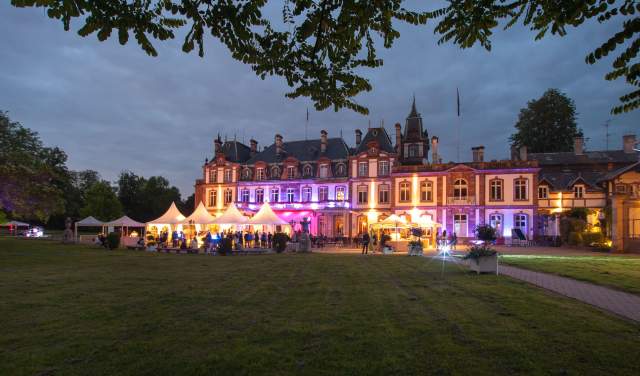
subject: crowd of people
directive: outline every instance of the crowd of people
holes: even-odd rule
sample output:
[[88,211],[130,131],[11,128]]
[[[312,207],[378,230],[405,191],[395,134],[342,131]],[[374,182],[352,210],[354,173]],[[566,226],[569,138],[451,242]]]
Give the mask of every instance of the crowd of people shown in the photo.
[[199,249],[203,248],[206,253],[229,252],[235,250],[241,250],[245,248],[272,248],[273,235],[271,232],[233,231],[231,230],[219,232],[214,232],[208,231],[187,237],[184,232],[175,230],[171,235],[171,241],[169,241],[169,235],[167,231],[163,231],[156,236],[150,235],[147,238],[148,241],[154,241],[160,249],[172,248],[175,249]]

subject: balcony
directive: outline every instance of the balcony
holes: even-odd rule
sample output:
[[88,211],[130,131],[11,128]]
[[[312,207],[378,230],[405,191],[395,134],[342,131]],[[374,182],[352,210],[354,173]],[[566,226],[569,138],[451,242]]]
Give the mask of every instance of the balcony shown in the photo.
[[475,205],[476,203],[475,201],[475,197],[465,196],[461,197],[447,197],[447,205]]

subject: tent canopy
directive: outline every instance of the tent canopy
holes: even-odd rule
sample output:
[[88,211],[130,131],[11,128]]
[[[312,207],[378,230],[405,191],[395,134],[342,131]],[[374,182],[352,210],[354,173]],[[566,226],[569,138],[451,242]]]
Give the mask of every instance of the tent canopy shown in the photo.
[[127,227],[145,227],[145,224],[134,220],[125,215],[125,216],[122,217],[112,221],[105,223],[106,226]]
[[0,226],[7,227],[13,226],[18,227],[27,227],[31,226],[27,223],[22,222],[13,220],[2,224],[0,224]]
[[230,203],[226,211],[219,217],[214,219],[213,224],[247,224],[248,220],[237,208],[234,203]]
[[152,221],[146,223],[148,224],[182,224],[185,218],[175,205],[175,202],[172,203],[168,210],[160,217]]
[[248,224],[257,225],[286,225],[289,223],[279,217],[274,213],[269,204],[266,201],[261,207],[257,213],[249,220]]
[[208,212],[204,205],[201,201],[193,213],[182,222],[185,224],[189,223],[198,224],[210,224],[214,223],[215,218]]
[[92,216],[88,216],[88,217],[76,222],[76,226],[93,227],[99,227],[105,225],[105,222],[103,222],[97,219]]

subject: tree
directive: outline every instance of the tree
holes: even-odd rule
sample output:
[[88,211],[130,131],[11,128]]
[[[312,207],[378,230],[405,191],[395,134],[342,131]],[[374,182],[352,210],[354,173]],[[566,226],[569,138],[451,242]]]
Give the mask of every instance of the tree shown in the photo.
[[571,99],[556,89],[548,89],[539,99],[528,102],[527,108],[521,109],[518,121],[515,126],[517,132],[511,135],[510,139],[513,145],[517,147],[526,146],[529,151],[534,153],[545,152],[554,152],[569,151],[573,149],[573,141],[575,136],[582,136],[582,131],[576,127],[575,106]]
[[587,56],[586,62],[592,64],[624,45],[623,50],[612,64],[613,70],[604,77],[609,81],[622,77],[637,89],[620,98],[622,104],[612,109],[613,113],[627,112],[640,107],[640,66],[637,62],[637,54],[640,48],[640,20],[634,16],[640,5],[634,0],[548,1],[530,0],[448,0],[445,7],[425,12],[405,9],[403,0],[381,0],[373,2],[359,2],[343,0],[283,0],[281,19],[268,19],[263,12],[268,0],[243,1],[231,0],[163,0],[147,1],[11,0],[15,7],[46,7],[48,17],[62,21],[65,30],[69,30],[72,19],[78,18],[84,23],[77,33],[84,37],[96,33],[99,40],[104,41],[116,30],[120,44],[127,44],[131,32],[144,52],[157,57],[157,51],[149,38],[162,41],[175,38],[177,28],[187,29],[181,48],[186,54],[197,48],[199,56],[204,56],[204,37],[206,33],[221,41],[229,50],[234,58],[248,65],[263,79],[269,75],[282,76],[293,90],[285,96],[292,98],[303,96],[311,98],[317,110],[348,108],[367,115],[368,109],[352,100],[357,94],[373,89],[368,80],[361,75],[363,68],[375,68],[384,64],[375,51],[379,44],[388,49],[400,35],[395,26],[398,21],[422,26],[429,21],[437,22],[435,32],[441,36],[437,43],[452,42],[466,49],[478,43],[487,50],[491,49],[490,37],[497,27],[509,28],[519,22],[537,32],[536,40],[548,34],[564,36],[568,28],[577,27],[594,17],[600,24],[623,18],[622,29],[603,43]]
[[0,208],[12,216],[25,219],[35,219],[47,221],[51,215],[63,212],[64,206],[63,193],[61,187],[62,183],[66,178],[67,170],[65,165],[67,157],[63,151],[57,148],[44,147],[37,133],[25,128],[19,123],[11,121],[5,112],[0,111]]
[[103,221],[109,221],[118,218],[122,215],[122,207],[115,193],[115,191],[107,181],[101,181],[92,185],[86,192],[86,202],[84,206],[80,211],[81,217],[92,216]]
[[184,200],[177,204],[181,212],[186,216],[190,215],[195,209],[195,194],[192,194],[189,196]]
[[126,214],[134,219],[145,222],[155,219],[164,213],[173,201],[180,206],[182,202],[179,189],[174,186],[170,186],[169,182],[166,178],[158,176],[152,176],[148,180],[129,171],[122,171],[118,180],[118,197]]

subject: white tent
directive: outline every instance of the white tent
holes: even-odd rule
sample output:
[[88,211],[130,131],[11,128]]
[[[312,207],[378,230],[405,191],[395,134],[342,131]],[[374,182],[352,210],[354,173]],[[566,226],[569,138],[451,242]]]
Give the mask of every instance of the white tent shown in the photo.
[[105,226],[105,222],[103,222],[97,219],[92,216],[89,216],[75,223],[75,228],[74,235],[77,242],[78,240],[78,227],[103,227]]
[[175,205],[175,202],[172,203],[168,210],[160,217],[147,223],[147,225],[153,224],[166,225],[182,224],[185,218]]
[[7,227],[27,227],[31,226],[27,223],[17,221],[13,220],[2,224],[0,224],[0,226]]
[[190,216],[183,220],[183,224],[201,224],[203,225],[215,223],[215,219],[207,210],[202,202],[200,202],[196,209]]
[[218,218],[214,219],[213,224],[236,224],[234,225],[242,224],[247,224],[248,220],[237,208],[232,202],[228,207],[226,211]]
[[145,223],[138,222],[125,215],[120,218],[117,219],[106,223],[104,225],[108,226],[121,227],[145,227]]
[[274,213],[269,204],[265,202],[261,207],[257,213],[248,221],[248,224],[257,225],[286,225],[289,223],[279,217]]

